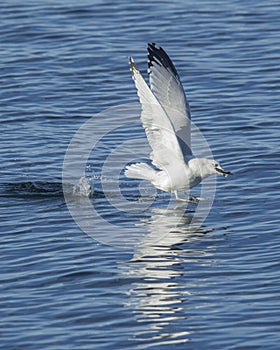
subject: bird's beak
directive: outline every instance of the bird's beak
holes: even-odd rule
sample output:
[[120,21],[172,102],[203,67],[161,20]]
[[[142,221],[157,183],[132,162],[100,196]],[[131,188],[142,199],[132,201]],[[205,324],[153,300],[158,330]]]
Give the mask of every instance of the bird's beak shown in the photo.
[[220,167],[215,167],[215,169],[218,173],[224,175],[222,176],[227,177],[228,175],[232,175],[232,172],[229,172],[224,170]]

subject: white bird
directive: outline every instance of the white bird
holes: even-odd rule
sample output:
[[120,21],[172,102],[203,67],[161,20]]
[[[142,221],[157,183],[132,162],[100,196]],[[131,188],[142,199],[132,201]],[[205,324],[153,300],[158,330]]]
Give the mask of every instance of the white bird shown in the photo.
[[177,71],[171,60],[165,51],[160,47],[153,43],[148,45],[148,70],[150,86],[148,86],[132,58],[129,59],[132,76],[136,86],[142,109],[140,118],[146,133],[147,138],[152,150],[150,158],[154,167],[144,163],[136,163],[125,167],[125,175],[129,178],[134,178],[147,180],[157,188],[166,192],[170,192],[175,194],[177,200],[186,200],[178,196],[178,192],[183,191],[184,192],[197,185],[204,179],[209,176],[217,173],[227,176],[232,173],[223,170],[219,163],[212,159],[200,158],[195,158],[192,153],[191,148],[191,116],[189,106]]

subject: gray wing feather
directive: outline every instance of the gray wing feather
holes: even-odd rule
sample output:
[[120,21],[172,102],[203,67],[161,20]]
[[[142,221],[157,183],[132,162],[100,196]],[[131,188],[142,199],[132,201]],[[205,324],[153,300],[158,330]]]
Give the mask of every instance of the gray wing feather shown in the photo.
[[167,54],[161,47],[158,47],[154,44],[148,44],[148,58],[150,86],[153,93],[167,114],[173,126],[182,151],[185,158],[188,158],[192,156],[191,147],[191,115],[190,110],[177,70]]

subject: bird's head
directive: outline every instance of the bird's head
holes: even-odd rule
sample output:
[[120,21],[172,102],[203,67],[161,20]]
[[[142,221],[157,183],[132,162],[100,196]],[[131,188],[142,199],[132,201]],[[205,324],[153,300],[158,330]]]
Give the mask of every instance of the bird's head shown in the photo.
[[227,176],[232,174],[231,172],[227,171],[226,171],[221,167],[219,163],[214,160],[211,160],[211,165],[210,165],[212,168],[215,175],[216,173],[225,176],[223,177],[227,177]]
[[193,171],[194,171],[200,174],[201,178],[203,179],[209,176],[210,175],[218,174],[222,175],[226,177],[232,174],[232,173],[223,169],[218,162],[212,159],[200,158],[192,158],[194,159],[190,160],[189,165]]

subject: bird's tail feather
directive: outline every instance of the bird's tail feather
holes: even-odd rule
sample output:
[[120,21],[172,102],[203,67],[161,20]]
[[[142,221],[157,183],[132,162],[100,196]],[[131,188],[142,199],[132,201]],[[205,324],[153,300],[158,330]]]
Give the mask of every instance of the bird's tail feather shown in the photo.
[[148,165],[144,163],[136,163],[131,165],[130,165],[125,168],[125,176],[129,178],[134,178],[147,180],[151,182],[152,181],[156,178],[155,177],[156,173],[158,172]]

